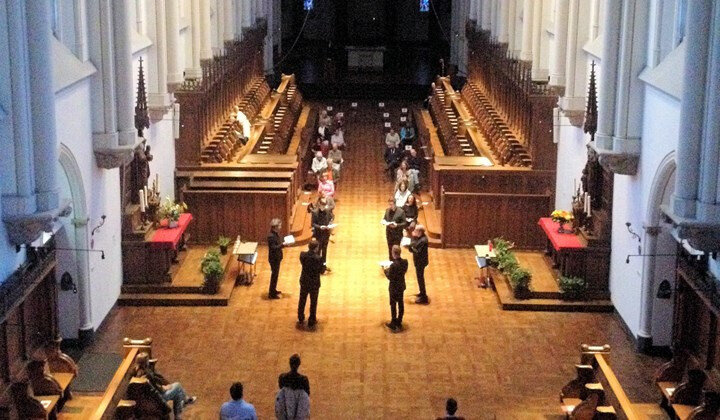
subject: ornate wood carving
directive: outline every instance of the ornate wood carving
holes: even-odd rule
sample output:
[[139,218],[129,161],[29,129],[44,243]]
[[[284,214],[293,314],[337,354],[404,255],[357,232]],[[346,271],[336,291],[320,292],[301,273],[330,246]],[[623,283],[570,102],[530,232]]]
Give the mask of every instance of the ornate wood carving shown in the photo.
[[138,137],[143,137],[143,131],[150,127],[150,121],[148,111],[146,88],[143,66],[143,60],[141,56],[139,59],[139,68],[136,105],[135,110],[135,126],[138,132]]

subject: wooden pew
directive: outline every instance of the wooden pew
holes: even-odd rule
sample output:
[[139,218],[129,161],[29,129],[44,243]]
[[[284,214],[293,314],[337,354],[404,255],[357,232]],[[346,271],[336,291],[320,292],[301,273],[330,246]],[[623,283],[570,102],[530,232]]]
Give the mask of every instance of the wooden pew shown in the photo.
[[662,397],[660,406],[676,419],[695,419],[693,420],[716,418],[720,410],[720,403],[717,392],[706,390],[716,388],[708,378],[708,374],[703,369],[693,369],[692,366],[702,366],[687,351],[680,349],[675,352],[673,359],[659,367],[654,379],[660,391]]

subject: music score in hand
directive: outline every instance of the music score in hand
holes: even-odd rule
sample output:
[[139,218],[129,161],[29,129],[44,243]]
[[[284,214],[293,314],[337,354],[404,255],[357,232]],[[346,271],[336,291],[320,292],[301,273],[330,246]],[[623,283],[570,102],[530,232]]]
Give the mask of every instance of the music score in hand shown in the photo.
[[330,230],[335,228],[336,226],[337,228],[337,224],[333,223],[334,224],[325,225],[321,225],[320,228],[322,230]]

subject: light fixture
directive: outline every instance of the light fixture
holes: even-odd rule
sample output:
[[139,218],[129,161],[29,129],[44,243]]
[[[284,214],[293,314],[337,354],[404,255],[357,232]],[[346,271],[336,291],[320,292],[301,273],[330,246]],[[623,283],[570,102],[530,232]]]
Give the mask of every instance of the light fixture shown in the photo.
[[106,219],[107,216],[103,214],[101,217],[101,220],[99,224],[93,228],[91,232],[91,236],[95,236],[94,235],[98,229],[99,230],[105,223]]
[[[633,236],[632,237],[638,240],[638,254],[642,254],[641,246],[640,245],[641,241],[641,237],[631,228],[631,222],[626,222],[625,224],[629,233]],[[630,261],[625,261],[628,262]]]

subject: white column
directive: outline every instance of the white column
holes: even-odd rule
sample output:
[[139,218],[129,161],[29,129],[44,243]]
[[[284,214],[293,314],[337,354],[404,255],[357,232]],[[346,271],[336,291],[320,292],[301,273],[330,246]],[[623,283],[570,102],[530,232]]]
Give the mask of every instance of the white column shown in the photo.
[[[575,97],[577,93],[584,96],[584,92],[575,92],[575,86],[577,51],[577,45],[579,41],[579,33],[578,28],[579,18],[580,0],[569,0],[569,14],[567,18],[567,26],[566,63],[565,76],[566,74],[565,92],[564,97]],[[583,73],[580,77],[586,77]]]
[[[154,72],[147,71],[148,87],[148,105],[152,108],[168,109],[170,105],[170,98],[168,94],[168,58],[166,16],[166,0],[151,0],[154,4],[154,13],[155,19],[148,21],[148,34],[153,42],[152,53],[148,55],[149,64],[154,64]],[[148,70],[153,67],[148,65]]]
[[568,28],[567,23],[569,4],[569,0],[556,0],[555,6],[554,29],[554,46],[551,54],[550,77],[550,85],[557,86],[565,86],[566,82],[565,77],[566,57]]
[[[708,70],[706,91],[708,96],[705,108],[705,121],[702,144],[701,161],[701,169],[697,215],[697,219],[704,222],[717,223],[720,218],[720,199],[719,182],[720,172],[718,168],[720,164],[720,119],[717,115],[720,111],[720,31],[716,28],[712,33],[711,44],[707,56],[712,57]],[[716,3],[714,21],[716,25],[720,25],[720,7]]]
[[265,39],[264,56],[265,74],[273,74],[273,52],[275,31],[274,16],[275,11],[273,6],[273,2],[270,2],[267,6],[266,12],[267,30],[267,34]]
[[74,51],[79,60],[83,62],[87,60],[87,54],[85,46],[86,12],[86,7],[85,0],[74,0],[73,6],[74,16],[75,46]]
[[543,1],[539,0],[533,9],[532,22],[532,78],[537,80],[546,78],[546,74],[541,68],[542,38],[544,35],[542,25]]
[[166,29],[167,53],[167,83],[174,86],[183,82],[183,76],[179,53],[181,47],[179,31],[179,7],[178,0],[165,0]]
[[215,41],[217,45],[217,49],[218,53],[222,53],[224,51],[225,29],[225,15],[224,10],[225,4],[225,0],[213,0],[213,4],[215,5],[215,24],[218,28],[214,29]]
[[531,61],[533,58],[533,25],[534,13],[533,6],[536,1],[530,0],[524,0],[523,9],[522,42],[522,48],[520,54],[520,59],[526,61]]
[[490,30],[492,38],[497,38],[498,35],[497,30],[498,30],[497,25],[497,18],[499,13],[498,9],[497,0],[490,0],[491,3],[490,7],[490,11],[489,24],[488,29]]
[[492,0],[483,0],[482,5],[482,21],[481,26],[483,30],[490,30],[491,26],[492,16]]
[[118,143],[121,147],[135,144],[137,136],[134,126],[134,98],[133,71],[131,45],[131,32],[129,16],[129,2],[121,1],[112,1],[113,13],[113,22],[115,49],[114,53],[115,63],[115,75],[116,105],[118,132]]
[[508,27],[509,13],[509,0],[498,0],[499,4],[498,3],[499,14],[497,22],[497,27],[498,41],[501,43],[508,43],[509,39]]
[[590,40],[594,40],[599,34],[600,6],[601,0],[592,0],[591,7],[591,18],[590,37],[589,35]]
[[89,54],[90,58],[98,69],[100,74],[92,79],[92,90],[91,101],[93,112],[93,125],[94,135],[93,140],[96,147],[105,149],[118,146],[117,131],[116,98],[114,83],[114,51],[112,39],[113,24],[112,19],[112,0],[101,0],[87,3],[90,9],[89,18],[89,27],[91,34],[89,38]]
[[657,237],[660,227],[655,226],[645,227],[644,243],[644,249],[648,255],[643,261],[643,280],[641,290],[641,303],[640,318],[638,336],[647,339],[652,338],[652,318],[654,297],[655,293],[654,276],[655,263],[656,259],[654,255],[657,249]]
[[211,37],[212,29],[211,25],[210,4],[210,0],[200,0],[200,44],[201,42],[200,51],[200,56],[201,60],[211,59],[213,56]]
[[604,35],[598,97],[598,127],[595,139],[597,148],[612,150],[612,137],[614,133],[614,124],[616,89],[616,83],[620,37],[621,9],[613,4],[605,8],[605,14],[602,27]]
[[29,45],[29,67],[32,120],[32,131],[36,198],[37,210],[41,212],[56,209],[59,205],[59,191],[56,179],[56,174],[58,163],[58,151],[55,124],[55,106],[52,71],[51,32],[49,2],[43,1],[31,1],[26,3],[27,19],[27,37]]
[[517,17],[516,4],[516,0],[506,0],[508,9],[507,20],[508,46],[508,50],[515,56],[516,36],[516,25]]
[[186,70],[186,77],[193,78],[200,78],[202,75],[202,71],[200,66],[201,52],[201,29],[200,2],[203,0],[191,0],[189,13],[190,19],[191,52],[191,67]]
[[26,42],[26,27],[25,6],[24,2],[11,1],[6,3],[7,11],[7,25],[8,47],[12,53],[9,57],[11,86],[12,125],[13,129],[16,191],[17,198],[3,197],[3,214],[8,215],[25,215],[34,213],[36,209],[34,190],[35,186],[33,164],[32,133],[31,120],[30,88],[28,78],[28,48]]
[[232,0],[220,0],[224,2],[223,9],[224,14],[222,17],[224,20],[224,30],[223,37],[224,41],[230,41],[234,40],[235,36],[235,18],[236,14],[235,9],[235,2]]
[[241,6],[240,11],[242,15],[242,28],[249,28],[254,26],[254,19],[252,13],[252,5],[251,7],[252,0],[241,0]]

